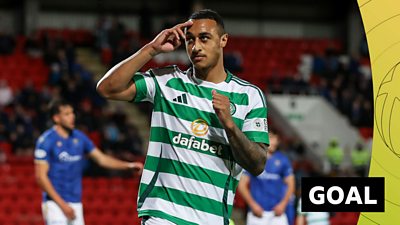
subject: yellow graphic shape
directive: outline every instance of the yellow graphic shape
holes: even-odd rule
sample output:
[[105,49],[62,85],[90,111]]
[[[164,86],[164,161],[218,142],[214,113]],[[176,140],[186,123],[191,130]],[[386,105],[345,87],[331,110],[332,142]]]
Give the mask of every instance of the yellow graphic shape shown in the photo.
[[372,72],[374,96],[374,130],[371,163],[369,174],[370,177],[385,177],[385,212],[377,213],[361,213],[359,218],[358,225],[393,225],[400,224],[400,28],[400,0],[358,0],[369,48]]
[[194,134],[198,136],[203,136],[207,134],[209,127],[208,129],[208,125],[206,121],[202,119],[195,119],[191,124],[191,129]]

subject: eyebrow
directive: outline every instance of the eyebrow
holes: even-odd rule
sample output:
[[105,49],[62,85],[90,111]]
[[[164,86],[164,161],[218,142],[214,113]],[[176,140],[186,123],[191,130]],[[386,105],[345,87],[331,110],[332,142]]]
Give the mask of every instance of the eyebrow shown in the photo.
[[[208,32],[201,32],[201,34],[200,32],[198,36],[203,36],[207,35],[212,36],[212,34]],[[186,34],[186,36],[194,36],[191,32],[187,31]]]
[[200,36],[204,36],[207,35],[211,36],[212,34],[208,32],[202,32],[198,35]]

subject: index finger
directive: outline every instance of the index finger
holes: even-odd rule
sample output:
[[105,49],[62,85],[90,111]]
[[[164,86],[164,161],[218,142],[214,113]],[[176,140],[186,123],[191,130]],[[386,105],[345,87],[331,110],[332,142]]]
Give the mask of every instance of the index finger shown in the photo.
[[183,23],[181,23],[176,25],[177,28],[184,28],[192,25],[193,23],[193,21],[191,20],[189,20]]

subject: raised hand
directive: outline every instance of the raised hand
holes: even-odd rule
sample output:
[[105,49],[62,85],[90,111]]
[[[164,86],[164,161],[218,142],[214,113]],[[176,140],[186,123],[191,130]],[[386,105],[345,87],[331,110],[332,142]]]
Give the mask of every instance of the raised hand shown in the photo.
[[153,56],[158,54],[160,53],[164,53],[171,52],[178,48],[182,43],[181,42],[181,38],[185,39],[185,36],[183,30],[184,28],[192,25],[194,23],[190,20],[183,23],[178,24],[172,28],[168,29],[166,29],[161,32],[150,42],[150,46],[152,47],[154,51],[154,55]]

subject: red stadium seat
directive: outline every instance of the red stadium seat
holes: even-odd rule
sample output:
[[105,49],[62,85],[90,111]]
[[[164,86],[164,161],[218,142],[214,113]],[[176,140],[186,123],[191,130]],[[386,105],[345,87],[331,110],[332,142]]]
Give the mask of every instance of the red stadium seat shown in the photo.
[[88,136],[89,136],[89,137],[93,142],[96,146],[100,146],[102,138],[101,135],[102,134],[98,131],[94,131],[90,132]]
[[0,141],[0,151],[2,151],[8,156],[10,156],[12,153],[12,147],[11,143],[4,141]]
[[112,59],[112,52],[110,48],[103,48],[101,51],[101,60],[103,64],[109,65],[111,63]]

